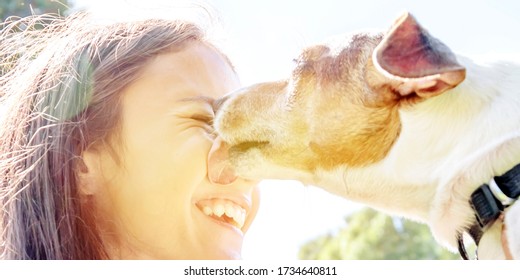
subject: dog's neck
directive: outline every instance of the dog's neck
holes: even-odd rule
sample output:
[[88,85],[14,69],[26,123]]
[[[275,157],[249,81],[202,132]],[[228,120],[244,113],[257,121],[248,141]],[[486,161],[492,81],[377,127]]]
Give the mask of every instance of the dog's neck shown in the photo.
[[[361,168],[353,168],[341,167],[332,171],[317,171],[316,185],[333,187],[327,189],[334,193],[385,211],[427,223],[450,223],[455,225],[440,237],[455,236],[454,228],[464,226],[473,219],[473,213],[468,203],[470,193],[481,184],[486,182],[498,171],[505,171],[490,164],[487,171],[476,174],[464,174],[466,181],[454,186],[450,180],[465,172],[464,168],[471,166],[485,146],[499,143],[508,134],[517,133],[520,122],[520,97],[511,77],[520,76],[520,67],[504,64],[497,67],[479,65],[465,58],[459,58],[467,68],[467,79],[461,85],[441,95],[409,108],[401,109],[400,114],[402,125],[401,134],[387,156],[383,161]],[[490,161],[499,161],[504,159],[496,158],[485,158]],[[440,207],[445,210],[442,214],[434,212]],[[454,240],[450,239],[449,243],[454,246]]]
[[395,173],[384,164],[378,164],[363,168],[341,168],[331,171],[320,170],[314,180],[315,184],[322,187],[327,185],[326,189],[335,194],[366,205],[382,210],[387,213],[392,213],[399,216],[403,216],[418,221],[425,222],[428,218],[431,201],[435,194],[435,189],[432,185],[427,187],[424,183],[418,184],[414,184],[399,178],[399,174]]

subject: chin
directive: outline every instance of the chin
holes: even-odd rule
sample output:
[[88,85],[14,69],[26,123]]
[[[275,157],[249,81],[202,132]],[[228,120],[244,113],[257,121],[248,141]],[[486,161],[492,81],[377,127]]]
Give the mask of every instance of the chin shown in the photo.
[[217,260],[242,260],[242,257],[241,250],[234,250],[226,249],[222,250],[222,248],[219,252],[215,251],[215,253],[208,259]]

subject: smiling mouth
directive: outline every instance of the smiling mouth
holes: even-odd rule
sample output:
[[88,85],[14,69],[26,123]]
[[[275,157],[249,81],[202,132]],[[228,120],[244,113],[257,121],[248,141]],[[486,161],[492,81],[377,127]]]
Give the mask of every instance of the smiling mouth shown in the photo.
[[231,201],[223,199],[212,199],[206,200],[197,203],[197,207],[207,216],[212,218],[218,221],[232,226],[241,230],[245,223],[247,213],[244,208]]

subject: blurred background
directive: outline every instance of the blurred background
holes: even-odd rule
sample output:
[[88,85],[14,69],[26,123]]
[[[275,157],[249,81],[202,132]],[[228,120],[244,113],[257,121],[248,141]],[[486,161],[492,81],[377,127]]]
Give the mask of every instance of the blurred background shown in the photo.
[[[303,47],[323,41],[334,35],[366,29],[386,30],[403,11],[410,11],[431,34],[440,39],[455,52],[470,55],[487,55],[494,54],[518,56],[520,48],[520,16],[520,1],[481,0],[461,1],[446,0],[426,1],[327,0],[313,1],[281,1],[277,0],[243,1],[208,0],[196,2],[206,6],[218,18],[215,29],[220,45],[233,61],[244,85],[287,77],[293,66],[292,61]],[[297,182],[268,180],[261,183],[262,203],[257,219],[246,236],[243,255],[244,260],[346,259],[459,259],[458,255],[450,253],[436,244],[426,226],[376,212],[363,206],[332,195],[311,186],[304,186]],[[194,14],[193,2],[160,0],[59,0],[0,0],[0,16],[2,20],[11,15],[21,16],[49,12],[66,14],[79,10],[89,10],[100,20],[120,20],[150,16],[167,17]]]

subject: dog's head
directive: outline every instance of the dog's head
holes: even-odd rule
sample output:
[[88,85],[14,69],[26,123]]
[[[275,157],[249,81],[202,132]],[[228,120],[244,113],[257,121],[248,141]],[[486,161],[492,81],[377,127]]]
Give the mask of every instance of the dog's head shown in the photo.
[[455,56],[446,46],[423,29],[411,15],[407,13],[398,18],[387,33],[359,33],[328,44],[313,46],[304,50],[296,61],[296,65],[289,80],[256,84],[239,90],[216,102],[217,112],[214,125],[220,139],[209,157],[209,177],[216,182],[226,182],[236,175],[252,179],[272,178],[304,180],[318,169],[330,170],[343,165],[354,167],[365,166],[379,161],[385,157],[398,137],[401,127],[398,110],[404,106],[409,106],[438,95],[458,85],[465,77],[465,69],[457,63]]

